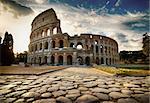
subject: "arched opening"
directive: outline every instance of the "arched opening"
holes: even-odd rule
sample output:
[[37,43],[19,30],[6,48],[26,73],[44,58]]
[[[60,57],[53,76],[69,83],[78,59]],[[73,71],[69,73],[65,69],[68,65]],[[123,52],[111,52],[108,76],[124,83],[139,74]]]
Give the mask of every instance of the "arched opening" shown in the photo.
[[44,48],[47,49],[48,49],[48,42],[45,42]]
[[47,56],[45,56],[44,59],[44,63],[47,64]]
[[98,66],[100,62],[99,61],[99,57],[96,57],[96,63]]
[[78,58],[77,56],[77,61],[78,65],[83,65],[83,58],[79,56]]
[[108,58],[106,58],[106,65],[108,65]]
[[55,41],[52,41],[52,48],[55,48]]
[[86,50],[88,50],[89,46],[87,44],[86,46]]
[[34,64],[36,64],[36,56],[34,59]]
[[55,58],[52,54],[51,59],[51,64],[54,65],[55,63]]
[[40,43],[40,50],[42,50],[42,43]]
[[41,57],[39,57],[39,64],[41,64]]
[[90,64],[90,57],[86,57],[85,59],[85,63],[88,67]]
[[63,65],[63,56],[59,56],[58,59],[58,63],[59,65]]
[[96,53],[100,52],[99,51],[98,45],[96,45]]
[[67,57],[67,65],[72,65],[72,57],[73,56],[69,55]]
[[103,46],[101,44],[100,49],[100,50],[103,55]]
[[35,51],[37,51],[37,43],[35,46]]
[[50,29],[48,29],[47,32],[47,36],[50,36]]
[[95,50],[94,49],[94,46],[92,44],[91,46],[91,51]]
[[42,37],[46,36],[45,35],[44,31],[42,31]]
[[81,42],[78,42],[76,47],[79,51],[80,50],[84,47],[83,46]]
[[70,43],[70,47],[75,47],[74,44],[75,43]]
[[104,64],[104,58],[102,56],[101,60],[101,64]]
[[34,59],[32,57],[31,60],[31,64],[34,63]]
[[59,43],[59,48],[63,48],[64,47],[64,43],[63,40],[60,40]]
[[53,34],[57,34],[57,29],[56,26],[53,30]]

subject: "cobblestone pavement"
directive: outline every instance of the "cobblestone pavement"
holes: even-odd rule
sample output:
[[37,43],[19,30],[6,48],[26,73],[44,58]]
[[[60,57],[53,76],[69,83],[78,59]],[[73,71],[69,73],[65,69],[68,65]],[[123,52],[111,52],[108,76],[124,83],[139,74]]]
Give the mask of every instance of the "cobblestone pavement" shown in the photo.
[[93,68],[80,68],[72,67],[63,70],[38,76],[30,75],[26,76],[20,75],[10,75],[0,76],[0,103],[149,103],[149,95],[150,97],[149,89],[150,83],[148,80],[150,77],[118,77],[107,74]]

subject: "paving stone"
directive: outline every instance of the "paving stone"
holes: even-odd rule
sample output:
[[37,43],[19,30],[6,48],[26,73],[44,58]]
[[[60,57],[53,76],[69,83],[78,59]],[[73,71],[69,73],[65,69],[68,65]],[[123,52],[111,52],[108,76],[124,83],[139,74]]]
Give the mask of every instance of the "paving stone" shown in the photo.
[[52,93],[55,98],[56,97],[61,96],[66,94],[66,92],[61,90],[53,92]]
[[17,97],[26,92],[26,90],[22,90],[24,91],[18,91],[10,93],[9,93],[4,97],[13,97],[11,96],[16,97]]
[[133,97],[138,101],[141,103],[149,103],[149,99],[150,95],[142,94],[135,94],[131,96]]
[[111,92],[118,92],[122,90],[119,88],[109,88],[108,90]]
[[56,103],[56,99],[39,99],[41,100],[37,100],[32,103]]
[[78,90],[83,91],[85,91],[89,89],[85,87],[84,87],[79,87]]
[[22,97],[27,98],[37,98],[41,95],[39,93],[33,92],[26,92],[28,93],[24,93],[22,96]]
[[68,90],[68,94],[74,94],[79,93],[81,92],[77,89],[71,89],[73,90]]
[[74,100],[81,95],[78,93],[76,94],[67,94],[66,97],[72,100]]
[[7,94],[13,91],[11,90],[5,89],[1,89],[3,90],[0,90],[0,96],[3,95]]
[[14,102],[15,103],[24,103],[25,99],[19,99]]
[[84,95],[82,96],[77,98],[77,99],[75,103],[99,103],[99,102],[98,98],[92,95]]
[[56,91],[60,88],[57,86],[56,87],[52,87],[48,88],[47,92],[48,91],[51,92]]
[[7,98],[5,101],[5,103],[11,103],[15,101],[17,99],[15,98]]
[[7,85],[0,87],[1,91],[3,89],[10,89],[17,86],[18,85],[10,84],[8,85]]
[[56,101],[56,102],[61,103],[72,103],[72,101],[66,97],[61,96],[57,98]]
[[101,93],[93,93],[93,95],[95,95],[97,97],[99,98],[97,99],[104,100],[108,101],[110,98],[107,94]]
[[6,81],[1,79],[0,80],[0,84],[5,84]]
[[94,92],[99,92],[103,93],[107,93],[111,92],[107,89],[101,88],[95,87],[97,88],[92,88],[91,91]]
[[22,86],[16,89],[18,91],[24,90],[28,90],[32,87],[28,86]]
[[115,103],[117,102],[109,101],[104,101],[101,103]]
[[34,98],[30,98],[25,101],[28,103],[29,102],[30,103],[34,101]]
[[97,84],[92,82],[88,82],[84,83],[84,86],[89,88],[90,86],[90,88],[93,87],[97,86]]
[[123,84],[123,86],[130,88],[134,88],[135,87],[139,88],[140,86],[139,85],[131,84],[125,83],[127,84]]
[[134,93],[139,94],[137,93],[141,94],[145,94],[144,93],[143,91],[139,91],[135,90]]
[[53,95],[50,93],[43,93],[41,96],[41,97],[46,98],[51,97]]
[[135,99],[129,98],[125,99],[118,99],[117,103],[138,103]]
[[124,89],[120,91],[124,94],[130,95],[135,92],[132,91],[127,89]]
[[107,89],[108,87],[108,85],[103,85],[99,84],[98,87]]
[[115,99],[118,99],[124,97],[129,97],[129,95],[123,94],[119,92],[113,92],[109,93],[109,96]]

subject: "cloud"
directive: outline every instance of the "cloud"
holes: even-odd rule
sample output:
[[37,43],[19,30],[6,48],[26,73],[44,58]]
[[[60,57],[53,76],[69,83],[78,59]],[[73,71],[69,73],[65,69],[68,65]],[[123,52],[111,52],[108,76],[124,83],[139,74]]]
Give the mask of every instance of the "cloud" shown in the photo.
[[14,17],[18,18],[17,17],[21,16],[25,16],[33,13],[33,11],[30,7],[24,6],[20,4],[15,1],[11,0],[0,0],[1,10],[2,11],[6,12],[5,11],[12,13],[14,16]]
[[[103,35],[110,37],[114,39],[118,42],[119,46],[119,50],[140,50],[142,46],[142,34],[146,32],[144,31],[139,31],[136,29],[131,28],[134,27],[139,27],[141,28],[143,23],[143,28],[145,28],[144,25],[147,21],[148,18],[145,13],[141,13],[137,12],[138,13],[133,13],[127,12],[129,13],[121,15],[119,14],[109,14],[108,12],[104,12],[103,14],[97,12],[101,12],[99,10],[95,9],[90,10],[83,7],[74,7],[67,4],[54,3],[46,4],[47,1],[43,2],[42,6],[37,2],[34,0],[23,0],[22,4],[25,5],[30,6],[34,11],[34,15],[27,16],[22,18],[18,20],[17,25],[16,27],[12,27],[11,24],[15,23],[17,21],[14,21],[10,23],[5,20],[7,24],[8,31],[14,30],[13,32],[12,33],[16,35],[14,37],[16,42],[14,47],[16,48],[20,47],[19,43],[18,42],[24,41],[26,40],[21,37],[24,35],[26,39],[27,44],[24,43],[22,48],[16,49],[19,50],[25,48],[27,48],[29,43],[29,37],[31,30],[30,26],[32,21],[36,15],[37,15],[43,11],[50,8],[54,8],[58,17],[61,21],[61,26],[63,33],[67,32],[68,34],[72,36],[76,34],[86,33],[90,33],[94,34]],[[17,0],[15,1],[21,3],[22,0]],[[18,27],[20,31],[15,33],[15,29],[17,31],[18,29]],[[130,26],[125,23],[129,23],[130,21]],[[27,31],[25,33],[21,32],[23,31]],[[105,4],[109,4],[107,1]],[[19,24],[24,26],[20,26],[19,28]],[[27,18],[29,19],[27,21],[26,17]],[[1,19],[2,20],[6,18]]]

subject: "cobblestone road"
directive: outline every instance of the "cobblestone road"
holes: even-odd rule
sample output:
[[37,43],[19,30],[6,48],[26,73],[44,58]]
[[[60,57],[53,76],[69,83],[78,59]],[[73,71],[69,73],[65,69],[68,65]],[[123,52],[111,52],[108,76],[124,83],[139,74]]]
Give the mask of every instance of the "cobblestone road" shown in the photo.
[[100,71],[93,68],[80,68],[72,67],[63,70],[43,75],[39,76],[35,76],[31,75],[27,76],[17,75],[10,75],[0,76],[0,103],[149,103],[149,97],[150,95],[149,90],[150,82],[148,81],[150,77],[116,77]]

